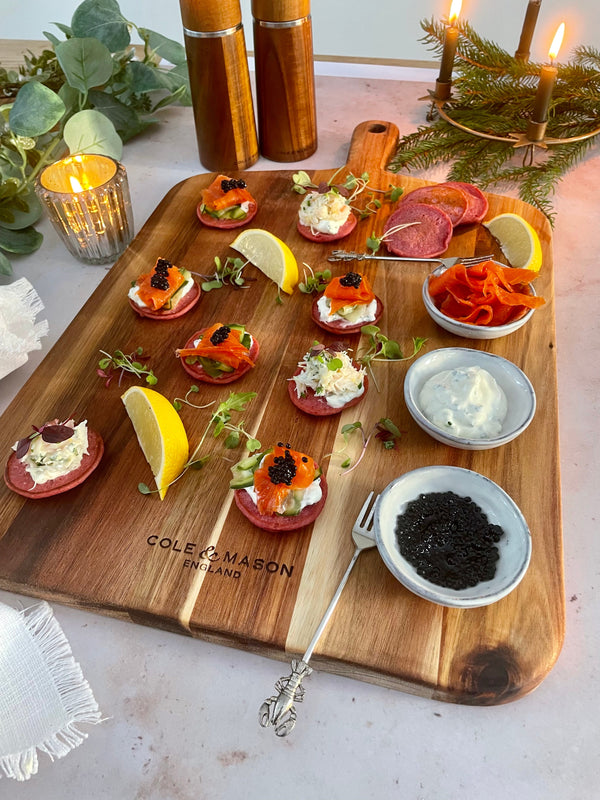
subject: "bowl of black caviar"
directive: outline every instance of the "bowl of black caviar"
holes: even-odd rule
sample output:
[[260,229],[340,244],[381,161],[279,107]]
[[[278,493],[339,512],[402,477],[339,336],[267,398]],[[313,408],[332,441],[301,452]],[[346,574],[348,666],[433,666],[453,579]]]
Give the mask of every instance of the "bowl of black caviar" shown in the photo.
[[378,549],[388,569],[406,588],[426,600],[448,607],[473,608],[491,604],[506,596],[520,583],[528,568],[531,556],[531,538],[528,526],[518,506],[502,488],[488,478],[471,470],[448,466],[431,466],[411,471],[391,482],[380,495],[375,514],[375,531]]

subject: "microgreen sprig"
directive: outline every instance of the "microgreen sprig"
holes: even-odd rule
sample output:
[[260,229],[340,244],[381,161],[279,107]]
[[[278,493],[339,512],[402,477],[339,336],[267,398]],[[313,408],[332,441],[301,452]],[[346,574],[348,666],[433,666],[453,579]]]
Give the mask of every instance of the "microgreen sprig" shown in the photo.
[[383,242],[397,232],[402,230],[407,227],[420,224],[420,222],[416,221],[401,224],[394,226],[389,229],[379,237],[373,232],[371,236],[367,238],[366,243],[367,248],[371,250],[372,254],[376,254],[379,250]]
[[200,275],[205,279],[201,286],[203,291],[208,292],[214,289],[219,289],[226,285],[230,285],[235,288],[247,288],[245,279],[242,273],[249,262],[237,257],[227,257],[224,264],[218,256],[214,258],[215,270],[212,275]]
[[350,439],[355,432],[359,431],[362,439],[361,451],[353,465],[351,457],[346,457],[342,462],[340,466],[346,471],[342,474],[349,474],[360,464],[373,437],[379,439],[386,450],[397,449],[397,443],[401,436],[401,432],[392,420],[386,417],[381,417],[373,426],[368,435],[366,435],[361,420],[343,425],[340,431],[344,440],[344,447],[331,455],[346,455]]
[[127,372],[135,375],[139,378],[145,377],[145,382],[151,386],[156,384],[158,380],[153,371],[144,365],[143,361],[147,360],[150,356],[143,356],[143,347],[138,347],[135,351],[129,354],[125,354],[120,350],[115,350],[112,355],[102,350],[98,351],[105,357],[98,361],[97,375],[105,379],[105,385],[107,388],[118,371],[119,377],[118,383],[120,386],[123,375]]
[[367,337],[368,344],[364,354],[357,356],[357,360],[368,369],[375,384],[378,388],[377,383],[371,366],[373,361],[389,361],[394,362],[410,360],[416,356],[428,340],[423,337],[412,337],[413,350],[411,354],[406,356],[404,355],[398,342],[389,338],[385,335],[381,333],[380,329],[375,325],[366,325],[361,327],[361,333]]
[[[173,484],[177,481],[190,469],[200,470],[210,458],[210,454],[200,456],[200,452],[209,433],[213,427],[213,437],[216,438],[225,430],[228,434],[224,442],[224,448],[232,449],[238,446],[244,436],[246,440],[246,449],[251,453],[260,449],[262,443],[245,430],[243,420],[237,426],[231,423],[232,413],[245,411],[248,403],[256,397],[256,392],[247,392],[243,393],[231,393],[227,399],[219,403],[218,407],[211,416],[198,444],[178,475],[169,485]],[[196,408],[204,408],[208,406],[200,406],[189,402],[188,397],[190,393],[195,393],[200,390],[193,384],[183,398],[175,398],[173,405],[178,411],[182,404],[186,404]],[[138,490],[143,494],[154,494],[159,489],[151,489],[144,483],[138,483]]]
[[[330,280],[331,280],[332,272],[328,269],[315,272],[309,265],[304,262],[302,263],[305,268],[304,275],[304,281],[299,283],[298,286],[300,292],[307,294],[323,292]],[[306,268],[311,274],[307,276]]]

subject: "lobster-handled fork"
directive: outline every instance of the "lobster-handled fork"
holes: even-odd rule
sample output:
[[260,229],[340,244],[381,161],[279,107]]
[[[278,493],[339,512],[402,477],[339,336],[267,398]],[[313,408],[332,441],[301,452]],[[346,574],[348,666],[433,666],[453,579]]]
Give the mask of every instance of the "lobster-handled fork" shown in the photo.
[[289,676],[280,678],[274,686],[278,694],[267,699],[261,706],[259,713],[259,722],[262,727],[273,726],[276,736],[285,737],[294,729],[297,714],[294,703],[302,701],[304,694],[303,679],[311,673],[312,669],[308,664],[315,647],[333,612],[354,565],[362,551],[377,546],[372,532],[375,509],[378,497],[371,492],[362,507],[352,529],[352,537],[355,547],[352,558],[302,658],[291,662],[292,671]]
[[350,261],[354,260],[359,261],[367,260],[390,261],[401,261],[428,262],[440,264],[446,269],[458,263],[463,264],[468,267],[490,260],[494,260],[494,255],[477,256],[464,258],[458,257],[436,258],[424,258],[389,256],[382,256],[374,254],[357,253],[353,251],[333,250],[327,259],[331,262],[344,261]]

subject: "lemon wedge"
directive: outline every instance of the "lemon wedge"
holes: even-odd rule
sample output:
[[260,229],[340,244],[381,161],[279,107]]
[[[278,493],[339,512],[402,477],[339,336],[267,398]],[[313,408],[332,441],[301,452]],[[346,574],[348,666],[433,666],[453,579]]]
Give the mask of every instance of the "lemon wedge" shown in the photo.
[[291,294],[298,281],[298,272],[297,261],[289,247],[277,237],[264,229],[254,228],[242,231],[230,246],[241,254],[270,279],[275,282],[282,291]]
[[525,219],[514,213],[503,213],[484,223],[483,224],[498,241],[505,256],[513,267],[539,271],[542,265],[542,251],[539,238],[535,230]]
[[143,387],[133,386],[126,391],[121,398],[132,423],[141,448],[154,476],[160,499],[164,498],[170,483],[181,473],[189,455],[189,444],[185,429],[177,411],[165,396],[154,390]]

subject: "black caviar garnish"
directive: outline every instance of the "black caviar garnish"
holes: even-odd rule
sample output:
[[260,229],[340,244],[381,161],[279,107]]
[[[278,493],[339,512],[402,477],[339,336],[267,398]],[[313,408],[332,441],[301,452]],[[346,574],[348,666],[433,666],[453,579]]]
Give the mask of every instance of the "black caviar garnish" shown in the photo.
[[434,584],[456,590],[467,588],[494,577],[499,554],[496,544],[505,533],[500,526],[490,523],[482,509],[470,497],[461,497],[450,491],[424,494],[407,504],[406,509],[397,519],[395,532],[401,554],[416,570],[419,575]]
[[292,481],[296,474],[297,468],[294,460],[288,445],[283,456],[274,456],[274,463],[268,467],[269,478],[272,484],[280,484],[291,485]]
[[353,271],[349,272],[340,279],[340,285],[347,287],[352,287],[358,289],[362,281],[362,276],[359,274]]
[[167,276],[170,268],[174,265],[168,260],[163,258],[158,258],[154,269],[155,273]]
[[243,189],[247,186],[246,182],[242,179],[223,179],[221,182],[221,188],[224,193],[236,188]]
[[151,287],[157,289],[165,291],[169,289],[170,285],[168,280],[166,276],[158,273],[156,273],[151,276],[150,283]]
[[211,335],[210,340],[211,344],[216,345],[222,344],[228,337],[230,333],[231,329],[228,325],[224,325],[220,327]]

